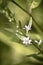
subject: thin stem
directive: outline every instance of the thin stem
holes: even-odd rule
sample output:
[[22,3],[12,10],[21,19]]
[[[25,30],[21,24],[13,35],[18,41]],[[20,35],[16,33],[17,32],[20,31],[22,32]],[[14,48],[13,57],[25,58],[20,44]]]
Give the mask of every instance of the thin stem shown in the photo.
[[37,53],[29,55],[26,55],[26,57],[33,57],[40,54],[40,52]]
[[43,51],[33,42],[32,43],[43,55]]

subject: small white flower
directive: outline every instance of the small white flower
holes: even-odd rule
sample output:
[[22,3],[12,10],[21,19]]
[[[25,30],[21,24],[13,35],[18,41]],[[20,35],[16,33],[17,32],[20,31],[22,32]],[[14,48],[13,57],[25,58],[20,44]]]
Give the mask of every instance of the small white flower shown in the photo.
[[29,37],[24,37],[23,40],[23,44],[26,44],[27,45],[31,43],[31,39],[30,41]]
[[29,24],[24,26],[26,27],[22,29],[26,29],[26,31],[27,31],[31,30],[32,24],[32,16],[29,21]]
[[32,28],[28,25],[29,26],[25,25],[25,27],[26,31],[32,30],[30,29]]

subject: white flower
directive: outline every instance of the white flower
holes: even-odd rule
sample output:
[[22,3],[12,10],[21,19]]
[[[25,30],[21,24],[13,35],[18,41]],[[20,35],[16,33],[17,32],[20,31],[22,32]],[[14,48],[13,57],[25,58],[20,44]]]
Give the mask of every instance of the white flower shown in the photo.
[[32,28],[28,25],[29,26],[25,25],[25,27],[26,31],[32,30],[30,29]]
[[32,24],[32,16],[29,21],[29,24],[24,26],[26,27],[22,29],[26,29],[26,31],[27,31],[31,30]]
[[26,44],[27,45],[31,43],[31,39],[30,41],[29,37],[24,37],[23,40],[23,44]]
[[32,24],[32,16],[29,21],[28,27],[26,24],[25,27],[26,31],[27,31],[31,30]]

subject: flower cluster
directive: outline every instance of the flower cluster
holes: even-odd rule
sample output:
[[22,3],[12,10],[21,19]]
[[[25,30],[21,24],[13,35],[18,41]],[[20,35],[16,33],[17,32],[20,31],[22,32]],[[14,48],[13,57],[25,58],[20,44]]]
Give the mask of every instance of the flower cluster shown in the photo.
[[[32,27],[32,18],[31,17],[28,25],[25,25],[25,27],[23,29],[26,30],[26,36],[22,35],[24,33],[20,32],[20,31],[16,30],[16,34],[19,39],[21,39],[23,44],[28,45],[32,44],[32,42],[33,40],[30,38],[29,32],[31,30],[31,27]],[[35,43],[39,45],[42,43],[42,40],[41,39],[38,41],[37,40],[34,40],[34,43]],[[17,28],[20,26],[17,26]],[[20,33],[18,34],[18,33]],[[22,34],[21,34],[22,33]],[[20,34],[21,34],[21,35]]]

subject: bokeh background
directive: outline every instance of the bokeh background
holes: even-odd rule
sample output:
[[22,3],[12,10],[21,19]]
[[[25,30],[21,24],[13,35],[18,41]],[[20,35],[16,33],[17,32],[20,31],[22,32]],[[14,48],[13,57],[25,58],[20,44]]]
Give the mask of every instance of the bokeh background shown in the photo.
[[[41,53],[39,49],[38,49],[33,45],[28,45],[30,46],[23,45],[21,41],[16,35],[16,30],[17,30],[16,26],[18,25],[20,29],[21,30],[22,30],[23,33],[24,35],[25,33],[26,32],[21,29],[24,27],[26,23],[27,24],[29,22],[30,16],[31,15],[29,15],[24,11],[17,5],[13,2],[16,2],[18,4],[28,12],[29,12],[29,9],[28,9],[30,6],[33,0],[6,0],[0,0],[0,65],[39,65],[37,64],[42,65],[43,65],[43,54]],[[32,29],[30,33],[32,39],[35,39],[40,40],[41,39],[43,41],[43,4],[43,0],[34,0],[35,1],[37,2],[38,6],[36,8],[32,9],[32,13],[31,14],[35,20],[35,22],[33,19],[32,28]],[[42,44],[38,47],[42,50],[41,51],[43,51],[43,43],[42,41]],[[40,52],[39,54],[37,53]]]

